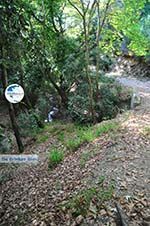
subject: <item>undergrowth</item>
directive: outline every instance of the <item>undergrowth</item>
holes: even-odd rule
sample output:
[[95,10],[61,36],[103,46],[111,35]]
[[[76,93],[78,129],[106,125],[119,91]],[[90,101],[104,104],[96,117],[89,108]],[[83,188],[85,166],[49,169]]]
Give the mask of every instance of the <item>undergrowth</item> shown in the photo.
[[49,135],[47,134],[41,134],[37,136],[37,143],[43,143],[47,141],[49,137]]
[[[49,137],[53,137],[58,141],[57,143],[58,145],[55,144],[53,148],[51,149],[49,153],[48,160],[49,168],[52,169],[56,167],[63,160],[66,155],[77,150],[81,145],[86,144],[90,142],[92,142],[98,137],[102,135],[102,134],[109,133],[111,134],[115,132],[119,129],[119,125],[117,122],[113,121],[106,121],[104,122],[96,125],[90,126],[82,126],[71,123],[68,123],[65,125],[60,122],[54,122],[45,126],[45,127],[40,134],[39,132],[36,136],[37,140],[37,143],[43,143],[48,140]],[[96,149],[91,152],[85,152],[81,155],[80,166],[84,167],[86,162],[97,154],[98,150],[97,151]]]
[[111,199],[114,191],[114,185],[112,182],[110,185],[106,186],[104,186],[104,177],[101,177],[99,181],[98,186],[93,187],[85,189],[77,194],[78,195],[75,195],[67,201],[61,205],[71,212],[72,216],[76,217],[80,215],[84,216],[88,215],[86,214],[94,209],[95,215],[101,207],[104,201],[107,201]]
[[49,137],[53,137],[53,136],[60,142],[63,147],[70,151],[75,151],[83,144],[91,142],[95,140],[95,139],[103,134],[108,133],[113,133],[118,130],[119,126],[118,122],[112,121],[106,121],[104,122],[96,125],[90,126],[82,126],[71,123],[68,123],[65,125],[60,122],[57,122],[46,125],[44,129],[41,133],[37,135],[37,142],[40,143],[45,142]]
[[[70,134],[64,132],[63,135],[63,141],[62,143],[71,151],[74,151],[78,149],[82,144],[91,142],[95,140],[98,137],[105,133],[117,131],[117,130],[119,127],[118,123],[114,122],[106,122],[106,123],[95,125],[97,126],[81,127],[78,126],[73,129],[75,130],[71,132],[73,133],[68,133]],[[58,139],[60,138],[59,136]],[[60,140],[62,141],[62,139]],[[62,137],[62,134],[61,135]]]
[[60,150],[55,148],[55,149],[50,150],[49,155],[49,159],[48,164],[50,169],[54,168],[63,160],[64,156],[64,155],[63,151]]

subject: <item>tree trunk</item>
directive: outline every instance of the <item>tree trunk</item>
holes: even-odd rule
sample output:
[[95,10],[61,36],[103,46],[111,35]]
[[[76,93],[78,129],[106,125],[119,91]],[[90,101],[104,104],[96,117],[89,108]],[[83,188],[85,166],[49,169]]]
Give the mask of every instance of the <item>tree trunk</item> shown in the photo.
[[[19,128],[16,120],[15,113],[14,109],[13,104],[8,102],[9,114],[12,126],[14,133],[17,143],[19,151],[21,154],[24,150],[24,148],[21,138]],[[7,70],[4,64],[2,64],[2,79],[3,89],[5,90],[8,85],[8,81]],[[1,49],[2,57],[4,60],[5,58],[5,51],[3,45]]]
[[49,73],[49,79],[52,84],[58,93],[59,97],[60,95],[62,106],[63,104],[63,107],[67,108],[68,102],[68,98],[66,90],[62,88],[62,87],[57,85],[57,84],[52,78],[52,73]]
[[107,1],[104,13],[104,16],[102,22],[100,20],[100,8],[99,3],[100,5],[100,0],[97,0],[97,7],[98,23],[97,29],[96,40],[96,103],[98,100],[99,84],[98,86],[99,82],[99,68],[100,70],[99,65],[99,44],[101,33],[104,27],[107,16],[107,14],[111,1],[112,0],[109,0]]
[[90,63],[90,59],[89,57],[90,53],[88,37],[89,37],[89,33],[90,17],[89,20],[87,17],[88,13],[90,13],[90,15],[91,18],[92,17],[94,6],[96,2],[97,1],[94,1],[91,7],[91,8],[90,12],[88,12],[89,10],[90,2],[88,3],[86,7],[85,8],[84,2],[85,1],[81,0],[80,1],[82,7],[82,11],[73,3],[69,0],[68,0],[69,2],[79,14],[81,16],[83,25],[84,38],[85,50],[85,71],[88,84],[89,88],[89,94],[88,92],[89,102],[89,110],[92,117],[92,121],[95,123],[96,121],[94,105],[94,94],[92,81],[90,73],[89,65]]
[[21,138],[19,128],[16,121],[14,109],[13,104],[9,103],[9,113],[12,125],[13,131],[14,131],[14,135],[15,135],[18,146],[19,151],[21,154],[24,150],[23,144]]
[[83,20],[83,27],[84,33],[85,49],[85,58],[86,64],[85,66],[86,76],[88,80],[89,88],[89,96],[90,112],[92,117],[92,121],[95,123],[96,120],[95,119],[94,103],[93,91],[92,82],[90,75],[89,65],[90,63],[89,56],[88,35],[88,29],[86,23],[86,16],[84,13]]
[[97,30],[96,39],[96,103],[98,100],[99,84],[99,48],[100,32],[100,14],[99,1],[97,1],[97,6],[98,22]]

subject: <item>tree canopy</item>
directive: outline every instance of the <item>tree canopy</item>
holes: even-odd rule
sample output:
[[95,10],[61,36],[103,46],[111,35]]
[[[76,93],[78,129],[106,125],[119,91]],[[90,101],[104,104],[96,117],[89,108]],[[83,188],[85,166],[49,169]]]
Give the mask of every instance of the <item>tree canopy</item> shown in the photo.
[[[15,82],[22,85],[25,90],[25,94],[24,105],[30,110],[35,109],[41,95],[46,95],[54,92],[58,97],[58,103],[60,107],[71,111],[74,107],[74,103],[78,103],[75,111],[79,114],[78,108],[84,107],[83,112],[88,112],[93,122],[96,121],[97,110],[99,107],[98,100],[100,96],[99,92],[100,88],[100,78],[103,72],[108,69],[111,64],[112,57],[116,57],[123,54],[124,55],[137,56],[147,58],[149,55],[150,32],[149,31],[150,18],[149,14],[150,2],[146,0],[56,0],[3,0],[0,3],[0,45],[1,57],[0,61],[1,69],[1,79],[4,90],[8,84]],[[95,71],[91,69],[94,65]],[[71,92],[74,89],[76,93]],[[11,111],[14,110],[12,105]]]

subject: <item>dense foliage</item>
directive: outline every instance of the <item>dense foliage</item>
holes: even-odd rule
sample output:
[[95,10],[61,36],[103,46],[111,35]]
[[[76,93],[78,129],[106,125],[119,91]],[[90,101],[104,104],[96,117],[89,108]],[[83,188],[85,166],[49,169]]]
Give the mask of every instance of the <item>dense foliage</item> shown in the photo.
[[[7,85],[15,82],[21,84],[25,91],[25,97],[23,102],[15,108],[25,112],[29,111],[26,117],[23,112],[19,118],[23,117],[26,120],[29,115],[29,122],[42,127],[40,120],[45,118],[52,104],[49,100],[51,96],[55,97],[54,105],[57,105],[61,112],[65,112],[73,118],[82,121],[96,122],[106,118],[110,118],[115,115],[118,110],[120,92],[116,86],[111,83],[101,85],[101,75],[110,69],[114,57],[123,54],[127,55],[148,57],[149,53],[149,41],[150,37],[148,32],[150,20],[148,13],[150,5],[147,0],[106,0],[102,1],[96,0],[91,0],[87,1],[81,0],[15,0],[2,0],[0,3],[0,46],[1,56],[0,63],[1,67],[0,72],[1,81],[4,89]],[[36,109],[39,115],[33,113],[33,118],[31,114]],[[13,128],[17,131],[16,122]],[[11,111],[14,107],[10,106]]]

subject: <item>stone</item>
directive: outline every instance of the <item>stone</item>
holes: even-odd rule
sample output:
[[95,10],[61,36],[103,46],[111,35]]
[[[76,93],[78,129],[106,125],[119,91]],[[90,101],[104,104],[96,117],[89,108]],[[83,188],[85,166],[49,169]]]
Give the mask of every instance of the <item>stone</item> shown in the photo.
[[131,100],[131,106],[130,104],[131,109],[135,109],[133,108],[141,104],[141,98],[139,94],[135,93],[133,93]]

